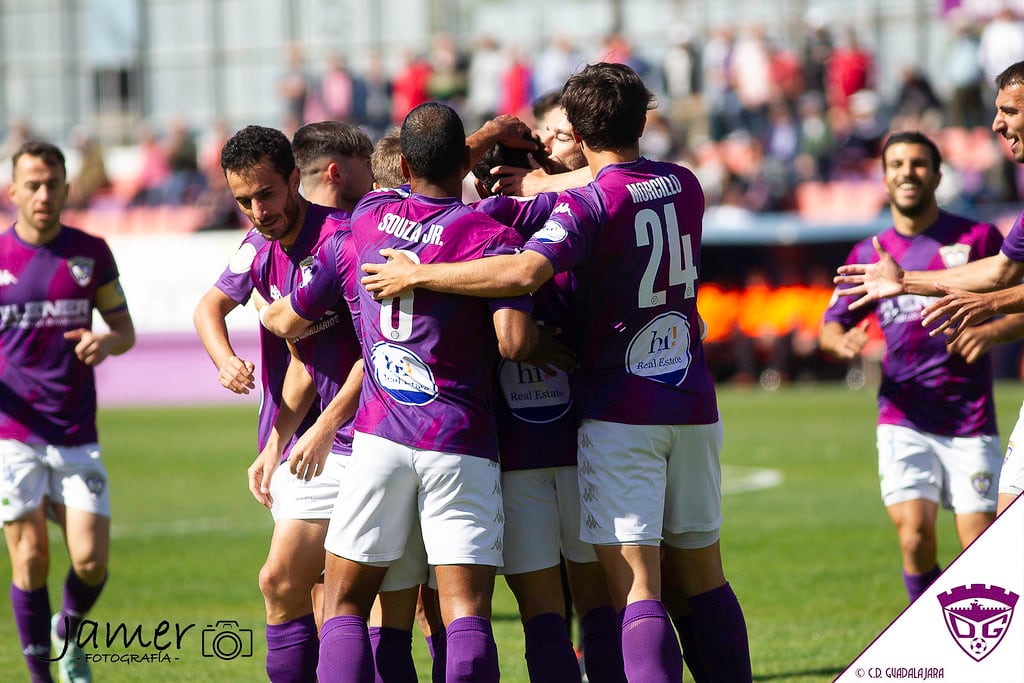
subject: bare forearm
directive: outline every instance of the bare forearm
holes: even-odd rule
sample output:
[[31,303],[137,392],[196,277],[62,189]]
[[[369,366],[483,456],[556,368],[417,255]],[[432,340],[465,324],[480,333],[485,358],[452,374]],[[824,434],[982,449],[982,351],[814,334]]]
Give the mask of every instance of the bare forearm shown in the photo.
[[360,358],[353,366],[345,382],[334,397],[324,409],[317,421],[322,421],[325,427],[331,429],[335,432],[354,415],[358,405],[363,377],[363,362]]
[[520,254],[491,257],[468,262],[441,264],[422,264],[416,267],[413,286],[441,292],[492,298],[518,296],[531,293],[553,275],[553,269],[545,258],[530,252],[524,252]]
[[209,356],[219,369],[227,359],[235,355],[229,339],[228,331],[225,319],[228,313],[236,307],[237,303],[215,289],[211,289],[200,301],[195,310],[193,318],[194,325],[201,341]]
[[1019,281],[1024,272],[1024,265],[1008,259],[1000,253],[993,256],[970,262],[960,266],[939,271],[906,271],[903,277],[903,286],[906,293],[933,296],[943,294],[936,285],[941,284],[948,287],[976,292],[986,292],[1010,286]]

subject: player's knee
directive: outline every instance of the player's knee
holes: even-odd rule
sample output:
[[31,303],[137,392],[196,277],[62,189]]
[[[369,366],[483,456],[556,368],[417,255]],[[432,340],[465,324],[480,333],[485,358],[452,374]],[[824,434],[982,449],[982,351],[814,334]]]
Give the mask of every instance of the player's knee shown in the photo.
[[[294,577],[287,567],[278,563],[268,563],[264,564],[259,573],[259,587],[265,598],[269,600],[277,600],[284,599],[296,593],[300,588]],[[308,593],[312,586],[307,586],[301,589]]]
[[28,590],[32,590],[40,588],[46,584],[49,568],[49,554],[45,549],[31,548],[24,548],[16,557],[12,557],[12,579],[16,586]]
[[85,560],[72,562],[73,572],[86,584],[92,586],[99,585],[106,577],[108,569],[106,562],[94,559],[89,559]]

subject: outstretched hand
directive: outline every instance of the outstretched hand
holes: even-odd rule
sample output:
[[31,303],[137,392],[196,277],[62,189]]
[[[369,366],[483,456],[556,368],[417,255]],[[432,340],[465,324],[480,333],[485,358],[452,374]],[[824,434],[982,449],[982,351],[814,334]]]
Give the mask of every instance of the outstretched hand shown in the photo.
[[856,309],[880,299],[892,297],[905,293],[903,281],[905,272],[881,244],[876,235],[872,241],[879,258],[878,262],[867,264],[849,264],[841,266],[837,269],[838,275],[833,279],[836,285],[854,285],[849,287],[840,287],[836,293],[841,296],[855,296],[859,298],[850,305],[850,309]]

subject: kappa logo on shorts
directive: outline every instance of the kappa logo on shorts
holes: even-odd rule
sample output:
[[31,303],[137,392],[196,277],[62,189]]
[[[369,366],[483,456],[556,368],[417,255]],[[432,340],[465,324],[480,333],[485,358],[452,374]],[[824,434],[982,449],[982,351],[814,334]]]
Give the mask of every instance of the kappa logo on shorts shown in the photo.
[[600,526],[591,514],[587,514],[586,524],[587,528],[591,530],[597,530]]
[[68,259],[67,264],[70,273],[75,282],[81,287],[87,286],[91,281],[93,276],[95,260],[87,257],[75,257]]
[[993,481],[993,477],[991,473],[987,472],[982,472],[971,475],[970,480],[972,486],[977,493],[982,496],[987,496],[992,487]]
[[591,503],[596,501],[597,497],[593,487],[588,485],[584,490],[581,497],[584,502]]
[[989,586],[976,584],[956,587],[937,596],[949,633],[960,648],[975,661],[980,661],[989,655],[1000,643],[1009,627],[1019,595],[995,585]]
[[584,474],[595,474],[595,468],[591,464],[588,459],[583,458],[579,458],[578,465],[579,471]]

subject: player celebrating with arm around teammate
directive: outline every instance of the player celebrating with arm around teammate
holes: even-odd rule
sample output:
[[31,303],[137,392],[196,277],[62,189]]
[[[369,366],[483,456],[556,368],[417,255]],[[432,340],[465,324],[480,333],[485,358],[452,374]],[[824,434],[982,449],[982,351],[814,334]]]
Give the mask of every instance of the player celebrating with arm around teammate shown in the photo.
[[[529,300],[496,302],[419,291],[379,302],[360,290],[360,325],[366,371],[356,421],[352,456],[334,509],[326,543],[328,556],[319,676],[322,682],[372,680],[370,647],[365,620],[388,564],[402,556],[408,535],[418,517],[430,564],[435,567],[442,613],[447,629],[447,681],[498,681],[497,653],[489,622],[495,570],[501,563],[502,513],[495,427],[491,410],[496,354],[489,335],[496,334],[502,355],[522,358],[534,347],[539,332],[526,310]],[[360,260],[378,259],[381,248],[398,247],[422,261],[458,260],[511,251],[522,243],[516,232],[461,204],[461,184],[470,163],[462,123],[452,108],[432,102],[416,108],[405,118],[401,133],[402,165],[412,193],[389,189],[366,195],[352,215],[352,238]]]
[[595,179],[583,189],[564,192],[545,227],[533,236],[520,254],[476,260],[468,264],[414,264],[391,249],[392,263],[364,265],[364,286],[385,299],[415,287],[487,296],[504,296],[533,291],[556,272],[573,269],[577,277],[580,426],[578,437],[583,540],[594,544],[622,618],[623,657],[628,680],[681,680],[683,662],[671,621],[661,601],[662,563],[685,595],[692,613],[700,660],[711,681],[750,681],[751,673],[746,628],[739,602],[725,579],[720,552],[722,430],[713,383],[704,358],[696,307],[704,197],[695,175],[680,166],[648,160],[639,155],[639,142],[652,96],[638,75],[626,65],[603,63],[591,65],[568,80],[561,101]]

